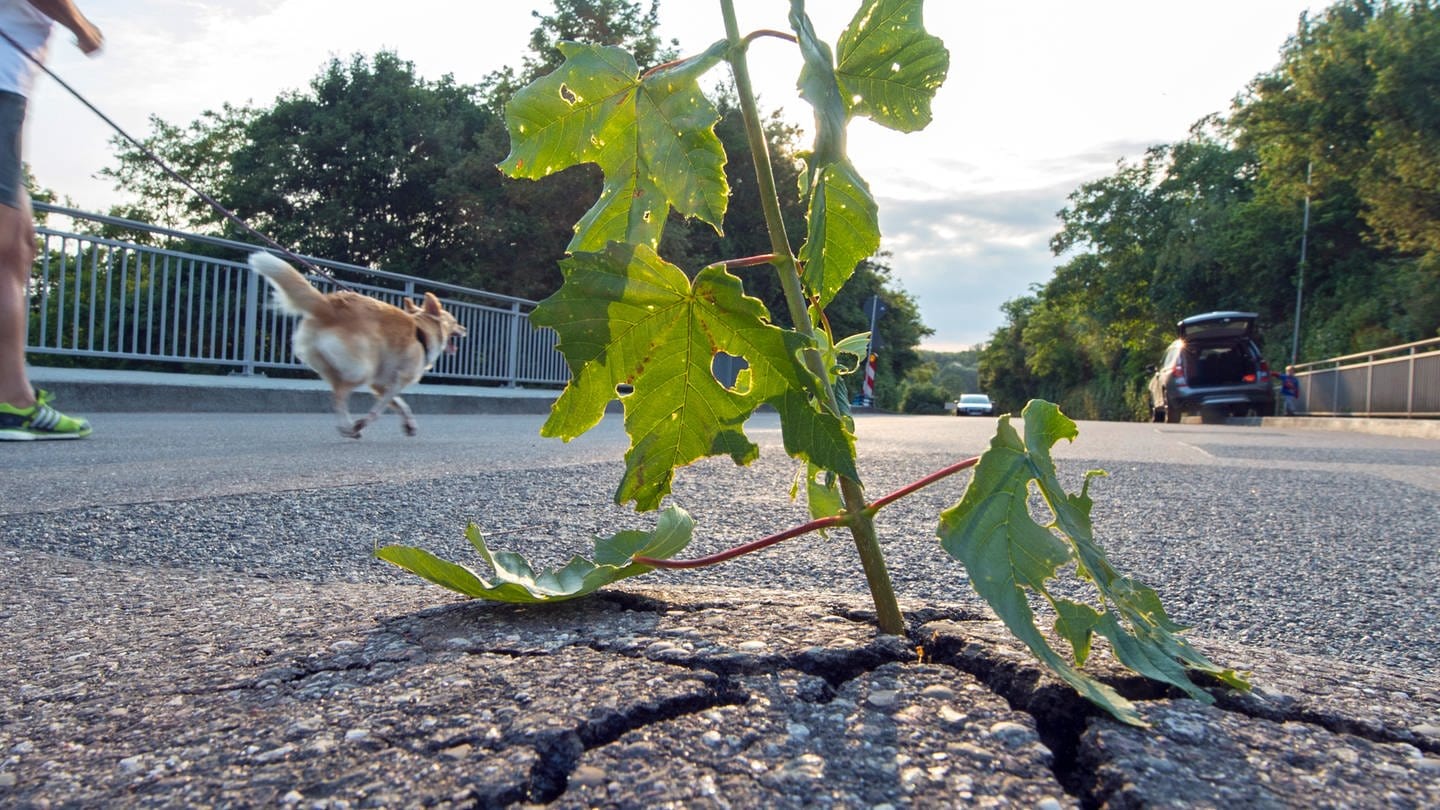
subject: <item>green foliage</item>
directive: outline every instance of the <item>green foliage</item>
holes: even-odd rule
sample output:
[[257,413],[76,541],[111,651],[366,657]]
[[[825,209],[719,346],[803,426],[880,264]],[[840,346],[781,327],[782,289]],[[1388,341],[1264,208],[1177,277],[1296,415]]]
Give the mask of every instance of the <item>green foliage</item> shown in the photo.
[[[987,344],[979,377],[1004,408],[1033,395],[1060,401],[1072,415],[1095,418],[1149,418],[1141,397],[1148,365],[1156,362],[1181,318],[1212,310],[1235,309],[1260,313],[1261,347],[1273,368],[1289,363],[1304,197],[1312,197],[1299,360],[1310,360],[1440,335],[1440,161],[1440,106],[1432,89],[1440,80],[1440,11],[1433,3],[1347,2],[1301,24],[1274,70],[1256,78],[1226,119],[1214,115],[1197,122],[1187,141],[1152,148],[1138,161],[1123,161],[1113,175],[1085,184],[1071,195],[1052,247],[1066,258],[1050,281],[1006,307],[1007,322]],[[1307,166],[1313,168],[1313,182],[1306,187]]]
[[[743,466],[759,455],[742,426],[762,403],[779,412],[786,452],[803,467],[810,524],[753,543],[751,548],[821,529],[845,526],[855,539],[883,633],[905,629],[874,532],[873,514],[900,494],[870,502],[859,484],[853,424],[846,410],[844,375],[855,372],[869,335],[834,331],[851,307],[830,316],[859,279],[875,282],[883,275],[855,273],[879,244],[878,218],[866,187],[844,154],[844,129],[853,114],[864,114],[904,132],[925,124],[930,97],[945,74],[949,54],[921,28],[919,0],[867,0],[841,37],[839,66],[815,36],[800,0],[792,0],[790,21],[805,63],[799,86],[821,122],[802,184],[807,236],[796,255],[780,236],[786,229],[761,123],[746,112],[743,130],[752,155],[771,253],[734,260],[735,267],[771,266],[793,323],[782,327],[723,260],[689,274],[660,254],[673,213],[719,227],[727,214],[723,140],[714,133],[720,110],[698,92],[697,78],[724,56],[734,67],[742,110],[753,110],[743,49],[729,0],[722,0],[728,37],[699,56],[640,75],[636,61],[619,49],[560,42],[564,63],[516,94],[506,113],[513,146],[501,168],[515,176],[541,178],[581,163],[597,164],[606,178],[599,200],[579,224],[562,268],[564,283],[531,315],[535,324],[554,329],[572,374],[541,433],[569,441],[595,426],[618,397],[630,443],[615,500],[647,511],[660,507],[678,470],[706,456],[726,455]],[[1024,444],[1005,419],[963,500],[941,516],[942,546],[965,563],[976,586],[1016,634],[1065,680],[1126,723],[1142,723],[1125,699],[1079,672],[1095,634],[1105,636],[1125,664],[1203,699],[1210,697],[1188,681],[1185,665],[1244,686],[1235,674],[1217,668],[1180,641],[1153,591],[1113,571],[1090,535],[1088,494],[1069,497],[1060,488],[1048,452],[1056,440],[1075,436],[1075,425],[1047,402],[1027,407]],[[628,533],[597,544],[595,562],[577,558],[563,568],[537,575],[523,556],[490,552],[473,526],[469,538],[496,575],[490,580],[415,548],[387,546],[378,555],[461,594],[519,603],[569,598],[664,562],[690,538],[689,518],[671,509],[654,533]],[[1101,594],[1100,608],[1053,597],[1057,631],[1073,645],[1074,665],[1052,651],[1035,625],[1026,594],[1049,595],[1044,583],[1071,563]],[[905,409],[943,412],[949,394],[922,372],[906,386]],[[1049,502],[1064,542],[1029,518],[1026,501],[1033,480]],[[745,363],[733,386],[722,385],[711,369],[722,354]],[[921,485],[970,465],[973,459],[926,478]],[[903,310],[910,300],[903,296],[885,300]]]
[[931,415],[946,413],[947,407],[952,400],[944,389],[932,382],[913,382],[905,385],[900,407],[901,412],[909,414],[927,414]]
[[486,578],[467,567],[441,559],[421,549],[394,545],[377,549],[376,556],[436,584],[466,596],[513,603],[534,603],[563,601],[585,595],[616,581],[652,571],[652,567],[631,562],[635,555],[668,560],[689,544],[693,530],[693,520],[682,509],[670,508],[661,515],[653,532],[623,531],[609,537],[594,539],[594,561],[576,556],[560,568],[537,573],[524,557],[513,552],[491,550],[474,524],[467,528],[466,536],[485,564],[491,567],[494,577]]
[[[1073,440],[1078,433],[1075,424],[1050,403],[1035,401],[1023,410],[1024,438],[1010,425],[1010,416],[1001,416],[996,434],[959,503],[942,513],[939,532],[942,547],[965,565],[968,579],[1015,635],[1068,684],[1124,722],[1142,724],[1132,705],[1116,692],[1075,669],[1088,658],[1094,633],[1107,638],[1121,662],[1150,678],[1175,686],[1191,697],[1208,703],[1214,700],[1190,681],[1184,667],[1208,673],[1235,687],[1246,688],[1246,682],[1234,672],[1217,667],[1174,634],[1183,629],[1169,619],[1154,591],[1114,570],[1092,536],[1088,488],[1095,471],[1088,473],[1079,495],[1067,494],[1058,481],[1049,451],[1059,439]],[[1046,584],[1069,565],[1099,593],[1099,608],[1051,594]],[[1071,645],[1075,666],[1054,650],[1038,627],[1028,599],[1033,593],[1047,600],[1056,613],[1055,632]],[[1033,482],[1055,518],[1048,526],[1039,525],[1030,515],[1029,494]]]
[[[963,393],[983,393],[987,391],[980,386],[978,374],[980,351],[977,347],[957,352],[946,352],[923,350],[917,352],[921,361],[928,369],[928,373],[924,377],[944,390],[948,399],[956,399]],[[906,379],[914,379],[913,373]]]
[[715,46],[702,57],[640,78],[634,58],[617,48],[561,43],[566,59],[561,67],[517,93],[505,110],[513,149],[500,168],[512,177],[538,179],[581,163],[596,163],[606,178],[600,199],[580,221],[568,251],[598,251],[611,241],[657,246],[671,207],[683,216],[697,217],[719,228],[729,194],[723,169],[724,153],[712,129],[719,115],[700,91],[696,79],[717,62],[724,48]]
[[[612,243],[602,253],[578,253],[562,264],[567,282],[531,314],[534,324],[554,328],[573,375],[543,428],[541,434],[570,440],[597,425],[621,385],[632,389],[624,398],[626,427],[633,443],[626,457],[627,469],[616,496],[617,502],[634,501],[639,509],[652,510],[669,490],[674,470],[707,455],[727,454],[738,464],[747,464],[758,456],[758,448],[745,437],[741,428],[756,407],[806,385],[794,355],[804,344],[799,334],[772,326],[758,300],[745,296],[739,280],[718,265],[701,270],[692,285],[682,271],[658,258],[647,246]],[[837,418],[804,405],[785,409],[787,431],[814,431],[825,439],[814,452],[832,470],[854,477],[852,438]],[[725,389],[711,371],[715,356],[722,351],[749,363],[735,389]],[[838,455],[823,451],[847,447],[848,452]]]

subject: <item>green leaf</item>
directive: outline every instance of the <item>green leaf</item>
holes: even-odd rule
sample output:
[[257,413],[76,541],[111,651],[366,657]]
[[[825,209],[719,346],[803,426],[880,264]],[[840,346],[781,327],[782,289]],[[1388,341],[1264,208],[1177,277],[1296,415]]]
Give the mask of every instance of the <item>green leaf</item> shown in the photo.
[[806,460],[824,469],[841,474],[854,481],[859,481],[859,475],[855,465],[855,438],[849,426],[840,418],[823,410],[812,397],[799,390],[792,390],[768,401],[780,413],[783,439],[787,453],[794,458]]
[[854,271],[856,264],[874,254],[880,245],[878,207],[864,181],[846,158],[846,128],[850,115],[842,95],[829,47],[818,38],[800,0],[791,0],[790,21],[802,54],[803,65],[799,83],[800,96],[814,107],[817,130],[814,149],[806,159],[810,167],[801,190],[807,200],[807,239],[797,256],[804,266],[803,281],[822,307],[830,302]]
[[821,307],[829,304],[851,276],[859,262],[875,254],[881,243],[877,206],[866,183],[846,160],[817,167],[813,174],[807,217],[807,238],[798,256],[804,267],[803,278],[808,289],[816,296]]
[[[870,332],[866,332],[853,335],[834,344],[830,365],[839,374],[849,374],[857,371],[862,360],[866,357],[870,343]],[[839,358],[841,354],[851,356],[856,359],[849,364],[840,362]]]
[[[939,532],[942,548],[965,564],[972,584],[1012,632],[1068,684],[1125,723],[1143,724],[1133,706],[1110,688],[1084,674],[1053,649],[1038,628],[1028,600],[1031,594],[1046,598],[1057,612],[1056,633],[1071,644],[1077,666],[1087,660],[1093,633],[1107,637],[1121,662],[1146,676],[1175,686],[1201,701],[1212,699],[1188,679],[1184,668],[1202,670],[1243,689],[1247,685],[1235,672],[1217,667],[1172,633],[1182,629],[1167,618],[1154,591],[1133,580],[1117,575],[1094,540],[1090,522],[1089,482],[1097,473],[1087,473],[1080,495],[1068,496],[1058,482],[1049,449],[1060,439],[1073,439],[1079,430],[1051,403],[1033,399],[1024,409],[1025,440],[1011,427],[1009,415],[1001,417],[996,434],[959,503],[942,513]],[[1091,581],[1101,596],[1100,608],[1054,597],[1046,583],[1073,561],[1078,575]],[[1028,500],[1033,483],[1057,519],[1049,526],[1041,526],[1031,517]]]
[[[608,402],[620,396],[631,443],[616,502],[634,501],[638,510],[654,509],[669,491],[674,470],[705,456],[728,454],[737,464],[747,464],[758,456],[758,449],[742,432],[743,424],[758,405],[806,385],[795,354],[805,342],[798,334],[770,324],[763,303],[745,295],[740,280],[718,265],[700,270],[692,284],[678,267],[663,261],[649,247],[611,243],[602,253],[578,253],[560,263],[565,279],[561,289],[541,303],[531,315],[532,324],[553,328],[573,375],[542,429],[542,435],[572,439],[600,422]],[[720,352],[743,358],[749,366],[732,390],[722,386],[712,373],[713,358]],[[632,391],[622,396],[617,392],[628,386]]]
[[672,508],[662,513],[653,532],[623,531],[608,538],[595,538],[594,562],[576,555],[563,567],[538,573],[523,556],[513,552],[493,551],[486,545],[477,527],[472,524],[467,529],[467,537],[494,575],[487,579],[465,566],[439,558],[422,549],[406,546],[387,546],[375,551],[376,556],[436,584],[469,597],[512,603],[539,603],[563,601],[585,595],[615,581],[649,572],[653,567],[629,562],[635,555],[667,560],[685,548],[692,536],[693,520],[682,509]]
[[620,48],[561,42],[558,46],[565,59],[560,67],[518,92],[505,107],[512,150],[499,167],[511,177],[537,179],[587,161],[599,165],[605,176],[601,197],[579,222],[568,249],[573,252],[600,250],[609,240],[657,246],[671,206],[684,216],[700,218],[720,230],[730,191],[724,174],[725,152],[713,129],[719,113],[699,89],[698,78],[722,58],[725,43],[719,42],[699,56],[641,78],[634,58]]
[[949,54],[940,39],[925,32],[922,20],[922,0],[866,0],[839,39],[837,77],[851,114],[865,116],[884,126],[903,132],[912,132],[924,128],[931,120],[930,102],[948,73]]
[[846,128],[849,116],[835,72],[833,54],[828,45],[818,37],[808,16],[805,12],[803,0],[792,0],[789,20],[802,56],[802,68],[797,84],[800,96],[815,109],[816,131],[813,150],[810,159],[813,173],[815,167],[844,160],[846,156]]
[[821,468],[812,463],[806,463],[805,468],[807,505],[811,519],[817,519],[838,516],[845,510],[843,496],[840,491],[838,479],[834,472]]

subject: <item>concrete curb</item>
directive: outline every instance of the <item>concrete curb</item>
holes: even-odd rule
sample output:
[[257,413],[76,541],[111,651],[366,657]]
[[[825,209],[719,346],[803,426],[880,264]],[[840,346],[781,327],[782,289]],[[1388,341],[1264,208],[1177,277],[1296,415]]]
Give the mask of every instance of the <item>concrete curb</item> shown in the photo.
[[1287,429],[1310,429],[1340,431],[1350,431],[1411,438],[1440,439],[1440,420],[1432,419],[1341,417],[1321,417],[1294,416],[1290,417],[1264,417],[1256,420],[1263,427]]
[[[301,379],[35,367],[28,371],[33,384],[53,392],[60,410],[82,416],[88,413],[122,412],[328,413],[332,407],[329,387],[314,377]],[[555,390],[428,384],[422,383],[405,390],[404,397],[417,414],[546,414],[559,393]],[[369,392],[352,394],[350,408],[358,415],[368,408]]]
[[1054,679],[997,623],[957,606],[905,604],[910,637],[876,636],[868,599],[835,594],[686,587],[624,587],[560,605],[519,607],[462,600],[434,587],[266,580],[205,570],[138,569],[0,547],[7,583],[0,611],[0,675],[0,804],[19,807],[279,806],[284,807],[955,807],[1395,807],[1440,807],[1440,683],[1429,677],[1195,640],[1214,659],[1252,671],[1256,689],[1247,695],[1213,688],[1214,706],[1180,698],[1117,668],[1099,650],[1089,669],[1136,702],[1150,729],[1121,726]]

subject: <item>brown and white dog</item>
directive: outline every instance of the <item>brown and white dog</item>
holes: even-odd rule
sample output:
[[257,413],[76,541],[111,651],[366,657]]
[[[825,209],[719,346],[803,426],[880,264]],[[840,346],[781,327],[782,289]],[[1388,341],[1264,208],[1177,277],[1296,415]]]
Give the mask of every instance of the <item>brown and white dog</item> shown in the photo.
[[[327,381],[333,392],[333,407],[342,436],[359,439],[362,429],[378,418],[388,405],[400,413],[406,435],[414,436],[418,430],[411,410],[398,393],[420,379],[443,352],[455,352],[454,338],[466,335],[466,330],[433,294],[426,292],[423,307],[406,300],[404,309],[347,290],[323,294],[292,266],[268,253],[258,252],[251,255],[249,265],[273,286],[280,309],[302,317],[293,337],[294,354]],[[377,397],[367,415],[353,421],[347,405],[352,390],[367,384]]]

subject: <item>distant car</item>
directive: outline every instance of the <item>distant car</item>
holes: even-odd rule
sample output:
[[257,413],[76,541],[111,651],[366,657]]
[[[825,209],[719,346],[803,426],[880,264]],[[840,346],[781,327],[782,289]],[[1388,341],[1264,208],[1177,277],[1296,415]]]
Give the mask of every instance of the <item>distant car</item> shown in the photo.
[[994,415],[994,406],[986,394],[964,394],[955,402],[954,411],[956,416],[976,415],[983,416]]
[[1153,422],[1178,423],[1185,413],[1217,412],[1236,416],[1274,414],[1274,396],[1270,371],[1254,341],[1257,314],[1253,313],[1225,311],[1193,316],[1178,322],[1179,337],[1168,347],[1158,368],[1153,368],[1148,389]]

